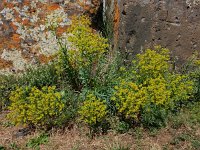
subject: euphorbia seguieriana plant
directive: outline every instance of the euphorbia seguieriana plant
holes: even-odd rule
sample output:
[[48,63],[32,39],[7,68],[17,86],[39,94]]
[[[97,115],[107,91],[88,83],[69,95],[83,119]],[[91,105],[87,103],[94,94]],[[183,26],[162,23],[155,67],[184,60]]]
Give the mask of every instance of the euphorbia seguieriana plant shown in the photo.
[[82,106],[80,107],[79,111],[80,119],[91,127],[95,127],[100,123],[106,119],[108,113],[106,104],[105,103],[105,102],[99,99],[93,94],[88,94],[85,101],[84,101]]
[[188,100],[190,95],[193,91],[193,82],[189,80],[187,75],[184,75],[176,73],[171,68],[170,58],[170,54],[168,49],[158,46],[153,49],[147,49],[144,53],[138,54],[136,58],[133,62],[133,67],[130,74],[128,78],[124,79],[120,79],[119,85],[115,86],[115,91],[112,100],[115,103],[118,113],[126,118],[131,118],[137,120],[141,113],[142,109],[149,109],[144,106],[152,105],[161,106],[157,108],[173,109],[176,104],[181,101]]
[[91,28],[91,23],[88,17],[84,16],[77,16],[72,18],[72,23],[70,27],[68,28],[67,32],[68,36],[67,40],[69,43],[68,47],[61,44],[61,49],[59,52],[57,67],[58,72],[63,78],[63,76],[67,76],[69,81],[75,89],[79,90],[84,86],[94,86],[95,82],[96,71],[98,64],[100,60],[105,54],[108,48],[107,39],[104,38],[98,33]]
[[11,112],[8,114],[8,118],[15,124],[20,124],[29,125],[37,127],[49,127],[53,126],[56,119],[58,117],[62,114],[65,105],[62,100],[61,93],[56,91],[56,87],[54,86],[48,86],[50,87],[44,86],[41,90],[36,87],[28,88],[30,87],[21,88],[23,87],[16,89],[17,90],[11,92],[10,97],[11,105],[8,107]]

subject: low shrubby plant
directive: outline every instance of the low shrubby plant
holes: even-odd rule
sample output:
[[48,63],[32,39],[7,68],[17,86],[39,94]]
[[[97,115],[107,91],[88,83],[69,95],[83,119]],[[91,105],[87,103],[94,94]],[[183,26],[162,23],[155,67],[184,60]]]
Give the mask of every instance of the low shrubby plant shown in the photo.
[[145,99],[145,94],[143,90],[139,90],[137,85],[131,82],[121,81],[120,85],[115,87],[116,92],[113,94],[112,101],[114,101],[114,103],[117,109],[118,113],[126,118],[132,117],[131,118],[137,119],[137,116],[140,110],[141,104],[142,106]]
[[78,112],[80,116],[80,120],[81,120],[87,124],[88,124],[91,129],[92,130],[96,128],[101,125],[102,122],[105,121],[106,118],[108,113],[107,108],[104,101],[99,99],[93,94],[88,94],[83,104],[80,108]]
[[63,110],[65,105],[62,99],[61,93],[56,91],[56,87],[54,86],[48,86],[50,87],[44,86],[41,90],[36,87],[28,88],[30,87],[20,88],[19,88],[12,92],[10,96],[11,106],[9,106],[9,110],[12,111],[8,114],[8,118],[15,124],[22,124],[37,127],[43,127],[48,128],[53,126],[57,118],[62,115]]
[[21,75],[19,77],[20,86],[27,86],[31,87],[35,86],[39,88],[42,88],[44,86],[53,86],[57,85],[58,81],[58,77],[56,73],[56,68],[55,70],[54,66],[52,62],[51,63],[43,65],[42,65],[35,67],[31,67],[27,68],[27,70]]
[[70,87],[65,87],[65,89],[64,89],[60,92],[62,97],[62,100],[65,106],[64,107],[62,113],[62,115],[61,115],[55,119],[55,123],[57,127],[61,127],[61,128],[66,126],[70,124],[69,123],[74,121],[75,120],[77,116],[77,112],[80,104],[80,102],[78,98],[78,94],[73,91]]
[[[91,89],[101,83],[100,74],[98,77],[97,71],[107,72],[99,69],[99,63],[103,67],[102,63],[108,61],[102,56],[105,56],[108,48],[107,39],[103,38],[101,35],[90,28],[90,20],[85,16],[81,16],[72,18],[72,25],[67,29],[69,47],[63,44],[57,36],[60,49],[57,56],[51,64],[44,65],[34,68],[30,68],[23,74],[19,76],[19,82],[11,91],[10,97],[11,105],[9,108],[10,112],[8,116],[13,123],[18,124],[25,124],[31,126],[51,127],[56,125],[60,126],[64,123],[66,123],[77,116],[78,105],[82,102],[77,101],[84,89]],[[98,124],[107,112],[106,110],[102,110],[103,116],[98,116],[97,122],[87,122],[90,126]],[[108,107],[98,99],[91,104],[92,105],[105,106],[107,110]],[[85,101],[83,107],[92,101],[92,96],[89,102]],[[57,88],[54,88],[56,84]]]
[[16,90],[17,87],[26,87],[24,86],[32,87],[34,86],[38,88],[42,88],[44,86],[50,86],[57,85],[58,83],[58,79],[55,68],[54,68],[53,64],[45,64],[47,65],[42,65],[34,68],[32,67],[29,68],[23,73],[18,74],[14,75],[13,74],[7,75],[0,75],[0,110],[5,109],[7,109],[7,105],[8,107],[10,104],[9,96],[12,91]]
[[78,17],[74,17],[72,20],[72,25],[68,28],[67,33],[69,34],[68,39],[67,39],[71,46],[67,46],[61,43],[60,44],[60,50],[58,54],[58,60],[56,65],[57,71],[57,72],[61,78],[65,80],[66,77],[68,81],[75,90],[79,91],[84,87],[91,87],[96,85],[97,84],[95,80],[96,79],[96,75],[97,67],[100,61],[100,60],[105,54],[108,48],[107,39],[103,38],[99,33],[94,32],[90,26],[91,24],[89,19],[85,16],[82,16]]
[[194,83],[194,99],[198,101],[200,97],[200,60],[197,52],[193,52],[195,53],[190,57],[189,57],[188,61],[185,62],[182,66],[180,71],[184,73],[184,74],[188,74],[190,78]]
[[151,105],[146,105],[145,107],[147,108],[143,108],[142,112],[141,113],[141,122],[144,127],[149,128],[158,128],[162,127],[166,125],[167,117],[168,117],[168,113],[169,113],[167,109],[162,107],[163,106]]
[[116,124],[115,129],[118,133],[125,133],[129,131],[130,127],[130,126],[127,122],[123,121],[120,121]]
[[138,121],[142,120],[144,125],[153,126],[159,126],[165,121],[167,112],[176,108],[180,102],[184,101],[189,99],[192,94],[193,90],[193,82],[189,80],[189,76],[176,73],[171,69],[169,50],[162,48],[158,46],[154,50],[148,49],[143,53],[137,55],[136,59],[133,62],[133,66],[128,78],[122,79],[118,85],[114,87],[116,91],[113,95],[112,99],[117,109],[118,113],[122,118],[131,119]]
[[0,145],[0,150],[5,150],[5,147]]
[[0,111],[4,109],[4,108],[10,104],[9,97],[10,93],[14,90],[15,90],[15,88],[17,85],[17,78],[13,75],[0,75]]

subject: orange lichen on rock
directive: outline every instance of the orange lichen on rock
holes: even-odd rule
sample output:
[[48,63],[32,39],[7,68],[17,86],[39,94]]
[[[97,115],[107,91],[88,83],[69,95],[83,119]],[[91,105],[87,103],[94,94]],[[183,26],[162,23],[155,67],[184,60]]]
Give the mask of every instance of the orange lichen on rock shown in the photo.
[[29,6],[31,1],[29,0],[23,0],[23,5]]
[[38,56],[38,57],[40,63],[44,63],[45,64],[54,59],[55,56],[47,56],[42,54]]
[[0,55],[4,48],[5,49],[6,48],[4,42],[5,40],[4,39],[6,38],[2,37],[0,39]]
[[17,49],[21,48],[21,45],[19,41],[18,43],[18,38],[16,42],[15,40],[17,39],[13,40],[12,38],[8,40],[8,38],[4,43],[7,49]]
[[117,1],[115,1],[115,7],[114,11],[115,9],[114,16],[114,45],[116,49],[116,47],[118,42],[119,36],[119,32],[120,18],[120,13],[119,6]]
[[15,32],[18,28],[12,21],[10,24],[10,25]]
[[20,47],[20,43],[14,42],[9,42],[7,47],[9,48],[7,49],[18,49]]
[[47,5],[47,11],[53,11],[60,8],[61,7],[57,4],[49,4],[51,5]]
[[91,14],[95,14],[97,11],[100,5],[100,0],[92,0],[91,3],[92,4],[87,4],[87,0],[83,0],[83,1],[78,0],[77,2],[81,7],[82,5],[83,9]]
[[5,2],[4,6],[5,5],[7,8],[11,8],[10,9],[14,7],[14,4],[9,2]]
[[22,22],[23,25],[29,25],[30,23],[28,19],[24,19]]
[[[60,38],[67,29],[69,24],[66,19],[73,15],[81,15],[84,11],[83,7],[80,6],[77,1],[69,1],[65,6],[60,3],[51,1],[25,0],[21,1],[9,0],[11,1],[5,0],[0,0],[0,11],[3,10],[1,17],[3,22],[0,29],[2,33],[0,36],[0,56],[3,54],[4,50],[10,52],[15,51],[19,52],[19,56],[22,62],[30,63],[30,65],[34,64],[37,60],[43,63],[47,63],[52,60],[55,56],[48,56],[53,54],[55,50],[54,46],[49,46],[49,44],[54,44],[51,41],[53,37],[49,34],[48,29],[45,25],[47,24],[48,16],[52,16],[51,14],[56,13],[61,13],[60,20],[57,22],[62,22],[56,30],[56,35]],[[90,0],[85,0],[86,5],[82,4],[86,7],[84,8],[89,10],[86,12],[90,14],[95,12],[94,6],[98,5],[99,0],[92,0],[95,2],[91,3]],[[4,60],[0,60],[0,70],[6,67],[14,67],[17,71],[16,63],[14,61],[13,66],[11,62],[7,62]],[[45,42],[49,43],[46,48]],[[40,53],[40,50],[42,50],[45,49],[45,50]],[[46,51],[51,53],[45,53]]]
[[56,30],[57,37],[58,36],[62,36],[62,35],[65,31],[66,33],[67,27],[58,27]]
[[18,34],[13,34],[12,39],[13,41],[19,43],[20,41],[20,35]]
[[17,16],[15,16],[15,21],[18,22],[22,22],[22,18],[21,18]]
[[0,52],[4,50],[2,49],[20,49],[21,47],[20,41],[18,41],[19,39],[18,40],[19,37],[15,35],[13,38],[13,39],[10,37],[2,37],[0,40]]
[[0,69],[11,68],[13,65],[14,64],[10,61],[5,60],[0,58]]
[[9,26],[5,24],[3,24],[1,25],[4,31],[9,30]]

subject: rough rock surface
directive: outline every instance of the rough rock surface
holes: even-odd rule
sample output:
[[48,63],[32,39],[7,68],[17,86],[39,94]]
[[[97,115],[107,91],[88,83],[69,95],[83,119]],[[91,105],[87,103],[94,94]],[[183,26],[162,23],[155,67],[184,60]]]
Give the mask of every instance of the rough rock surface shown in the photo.
[[161,45],[168,48],[172,51],[172,54],[178,56],[179,62],[183,62],[185,60],[195,51],[200,49],[200,0],[5,0],[0,0],[0,73],[15,72],[23,70],[30,64],[45,63],[52,59],[51,54],[57,51],[57,46],[55,42],[55,39],[46,27],[47,18],[48,14],[50,22],[53,16],[61,16],[57,34],[61,36],[65,36],[63,34],[70,22],[70,16],[74,14],[79,14],[85,12],[94,13],[97,9],[101,1],[102,1],[106,17],[106,21],[110,21],[113,26],[113,43],[114,49],[120,49],[129,60],[131,58],[136,54],[145,49],[157,45]]
[[66,37],[65,33],[66,29],[70,24],[70,17],[73,15],[77,15],[86,12],[91,14],[96,12],[101,1],[97,0],[0,0],[0,73],[20,72],[31,65],[34,65],[40,63],[45,63],[52,59],[52,55],[58,50],[58,46],[54,35],[49,29],[53,25],[58,27],[56,32],[57,36],[61,36]]
[[149,47],[153,47],[153,45],[161,45],[170,49],[174,55],[178,56],[179,63],[186,60],[193,52],[200,49],[200,0],[117,0],[120,10],[120,18],[118,46],[120,50],[124,52],[124,53],[128,59],[132,57],[137,53],[144,49]]

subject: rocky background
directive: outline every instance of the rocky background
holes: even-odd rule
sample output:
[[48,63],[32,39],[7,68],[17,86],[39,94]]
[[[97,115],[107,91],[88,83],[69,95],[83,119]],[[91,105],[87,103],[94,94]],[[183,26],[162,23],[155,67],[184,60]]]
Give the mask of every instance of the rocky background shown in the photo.
[[[110,24],[113,35],[112,36],[113,49],[121,51],[128,60],[144,49],[153,47],[155,45],[161,45],[168,48],[172,51],[172,54],[177,56],[179,63],[183,62],[195,51],[200,50],[200,0],[0,0],[0,73],[20,72],[30,65],[41,63],[45,63],[52,59],[52,55],[58,50],[58,46],[56,42],[55,37],[48,29],[52,22],[59,21],[57,33],[60,36],[67,36],[64,34],[66,29],[70,24],[70,17],[75,14],[87,13],[93,16],[98,10],[101,2],[102,4],[104,17],[104,21]],[[58,20],[54,20],[56,16]]]
[[178,56],[178,62],[181,63],[185,60],[195,51],[200,52],[200,0],[118,0],[118,4],[120,9],[120,16],[119,37],[118,42],[119,40],[118,48],[124,52],[125,56],[129,59],[139,52],[147,48],[153,47],[153,45],[161,45],[170,49],[173,55]]
[[52,25],[57,27],[56,35],[66,37],[65,33],[66,29],[71,23],[70,18],[74,15],[78,15],[83,13],[87,13],[91,15],[97,11],[100,1],[92,0],[80,0],[76,1],[72,0],[0,0],[0,73],[4,73],[19,72],[32,65],[43,63],[47,63],[51,59],[53,54],[58,50],[58,46],[56,41],[56,37],[49,29]]

